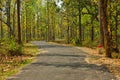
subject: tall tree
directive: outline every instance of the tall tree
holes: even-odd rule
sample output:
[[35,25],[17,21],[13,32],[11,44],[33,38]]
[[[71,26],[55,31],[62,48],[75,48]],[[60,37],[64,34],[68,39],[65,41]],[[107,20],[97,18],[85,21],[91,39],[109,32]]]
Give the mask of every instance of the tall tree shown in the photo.
[[102,6],[101,0],[99,0],[99,20],[100,32],[100,43],[104,48],[104,34],[102,22],[102,16],[103,14],[101,6]]
[[51,40],[50,39],[50,12],[49,8],[50,8],[49,4],[51,4],[49,2],[51,1],[47,0],[47,18],[48,16],[47,25],[47,41]]
[[0,24],[0,30],[1,32],[0,31],[1,35],[1,41],[3,37],[3,24],[2,19],[3,15],[2,8],[2,1],[0,0],[0,9],[1,7],[0,14],[0,19],[1,17]]
[[112,41],[111,37],[110,28],[108,25],[108,0],[100,0],[100,3],[101,7],[100,7],[102,11],[101,20],[103,21],[101,21],[103,26],[104,34],[104,42],[106,54],[107,57],[112,57],[111,52],[112,54]]
[[21,36],[21,32],[20,19],[20,0],[17,0],[17,13],[18,19],[17,17],[18,21],[17,19],[18,23],[18,44],[22,44]]
[[81,20],[81,10],[82,12],[81,8],[82,10],[81,5],[81,0],[78,0],[78,6],[79,18],[79,40],[82,45],[82,33]]
[[8,35],[10,38],[12,34],[11,21],[10,22],[11,15],[10,13],[11,7],[10,8],[11,0],[7,0],[6,3],[6,7],[7,19],[8,31]]

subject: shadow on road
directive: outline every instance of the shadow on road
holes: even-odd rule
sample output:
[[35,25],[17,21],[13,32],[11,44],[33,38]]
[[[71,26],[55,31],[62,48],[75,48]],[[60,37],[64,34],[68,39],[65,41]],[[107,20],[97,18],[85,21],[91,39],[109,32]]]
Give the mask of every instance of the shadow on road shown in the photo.
[[56,67],[61,67],[62,69],[62,67],[66,68],[64,67],[68,68],[77,69],[78,68],[83,69],[81,68],[85,69],[83,68],[93,70],[98,70],[106,72],[110,72],[109,71],[106,67],[102,66],[98,66],[93,64],[81,63],[76,62],[78,63],[60,63],[58,62],[54,63],[40,62],[36,62],[38,63],[33,63],[31,64],[37,67],[38,66],[42,66],[46,67],[44,66],[49,67],[51,66]]
[[45,53],[47,54],[41,54],[38,56],[43,57],[41,56],[45,57],[43,56],[50,57],[48,56],[52,57],[56,56],[57,57],[67,57],[65,58],[70,57],[77,57],[75,58],[79,57],[83,58],[81,57],[85,58],[87,56],[83,55],[79,55],[69,54],[65,55],[67,54],[59,54],[55,53],[49,54]]
[[72,46],[68,46],[56,45],[40,45],[39,48],[63,48],[70,47]]

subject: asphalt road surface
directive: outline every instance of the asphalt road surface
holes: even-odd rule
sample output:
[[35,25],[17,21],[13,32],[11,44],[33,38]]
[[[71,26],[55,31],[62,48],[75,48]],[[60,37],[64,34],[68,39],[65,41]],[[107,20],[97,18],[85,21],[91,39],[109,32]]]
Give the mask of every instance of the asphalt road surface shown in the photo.
[[117,80],[109,71],[106,67],[102,66],[98,66],[93,64],[88,64],[85,60],[85,59],[88,55],[88,54],[79,49],[75,48],[76,47],[67,46],[52,44],[41,41],[34,41],[33,44],[37,45],[40,49],[40,55],[37,56],[36,61],[29,65],[25,67],[21,70],[21,72],[16,75],[9,78],[6,80]]

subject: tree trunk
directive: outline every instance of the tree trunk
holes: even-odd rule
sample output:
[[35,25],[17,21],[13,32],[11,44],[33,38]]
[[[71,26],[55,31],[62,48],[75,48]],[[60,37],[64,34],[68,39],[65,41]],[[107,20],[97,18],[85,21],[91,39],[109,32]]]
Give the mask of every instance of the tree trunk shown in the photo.
[[18,44],[22,44],[21,36],[21,32],[20,19],[20,0],[17,0],[17,13],[18,19],[17,17],[18,21],[17,19],[18,23]]
[[101,1],[102,0],[99,0],[99,20],[100,32],[100,46],[101,44],[104,48],[104,34],[102,21],[102,16],[103,14],[101,4],[102,6]]
[[91,31],[91,40],[93,43],[94,39],[94,28],[92,24]]
[[50,13],[49,8],[49,0],[47,0],[47,15],[48,19],[47,24],[48,28],[47,29],[47,41],[51,40],[50,39],[50,17],[49,19],[50,16],[49,11]]
[[[52,16],[52,41],[55,41],[55,18],[56,17]],[[54,13],[54,15],[55,15],[55,14]]]
[[104,42],[106,54],[106,56],[111,58],[112,57],[111,52],[112,54],[112,44],[111,35],[109,29],[111,27],[108,27],[108,18],[107,20],[108,14],[107,10],[108,6],[108,0],[100,0],[100,3],[103,14],[102,17],[101,21],[102,19],[102,23],[104,31],[104,39],[105,37]]
[[36,41],[39,37],[39,29],[40,17],[38,12],[37,14],[37,25],[36,36]]
[[12,33],[11,25],[10,20],[11,15],[10,14],[10,8],[11,10],[10,6],[11,0],[7,0],[6,4],[7,8],[6,6],[7,15],[7,19],[8,31],[8,37],[11,37]]
[[16,10],[15,11],[16,7],[16,3],[15,1],[14,5],[13,18],[13,35],[15,38],[15,23],[16,25],[15,21],[16,22],[15,18],[15,14]]
[[79,14],[79,39],[81,46],[82,44],[82,34],[81,21],[81,4],[80,0],[78,0],[78,4],[79,4],[78,8]]
[[71,43],[70,42],[70,38],[69,29],[69,23],[67,21],[68,26],[67,31],[67,44]]
[[3,30],[2,19],[2,10],[1,12],[1,27],[0,25],[1,29],[0,27],[1,31],[1,41],[3,37]]
[[93,18],[91,18],[91,40],[93,43],[94,39],[94,29],[93,22]]
[[115,36],[116,44],[115,42],[116,46],[116,49],[118,49],[118,36],[117,38],[118,32],[117,33],[118,28],[118,14],[117,9],[118,11],[117,6],[117,0],[116,3],[116,10],[115,23]]
[[67,27],[68,25],[67,30],[67,42],[69,45],[70,41],[70,34],[69,30],[70,32],[69,20],[68,13],[67,15]]
[[26,34],[26,42],[28,42],[29,41],[28,36],[28,20],[27,22],[28,18],[28,15],[27,17],[28,13],[27,6],[25,7],[26,11],[26,32],[25,30]]

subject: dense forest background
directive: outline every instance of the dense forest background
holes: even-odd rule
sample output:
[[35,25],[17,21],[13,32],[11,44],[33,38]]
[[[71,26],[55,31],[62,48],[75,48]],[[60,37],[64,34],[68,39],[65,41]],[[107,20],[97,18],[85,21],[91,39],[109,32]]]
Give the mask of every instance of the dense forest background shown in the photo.
[[120,8],[120,1],[118,0],[0,0],[0,46],[6,45],[7,44],[9,50],[13,52],[16,49],[21,49],[22,44],[33,40],[41,40],[62,42],[81,46],[94,47],[100,47],[100,46],[104,48],[107,57],[111,57],[112,52],[118,53],[119,51],[120,37]]

